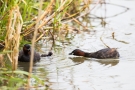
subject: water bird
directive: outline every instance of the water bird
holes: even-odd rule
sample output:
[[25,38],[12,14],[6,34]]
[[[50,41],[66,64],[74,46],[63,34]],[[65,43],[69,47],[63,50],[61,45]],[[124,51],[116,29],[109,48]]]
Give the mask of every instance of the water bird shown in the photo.
[[[19,51],[18,61],[25,62],[30,62],[31,48],[32,47],[28,44],[25,44],[23,47],[23,49]],[[34,51],[34,55],[33,60],[34,62],[39,61],[41,57],[45,57],[52,56],[52,55],[54,53],[50,52],[47,54],[42,54],[40,57],[40,54],[38,52]]]
[[91,58],[104,59],[112,58],[116,59],[120,57],[119,53],[116,48],[104,48],[106,49],[102,49],[95,52],[90,53],[88,52],[83,51],[79,49],[76,49],[72,51],[69,55],[73,55],[87,57]]

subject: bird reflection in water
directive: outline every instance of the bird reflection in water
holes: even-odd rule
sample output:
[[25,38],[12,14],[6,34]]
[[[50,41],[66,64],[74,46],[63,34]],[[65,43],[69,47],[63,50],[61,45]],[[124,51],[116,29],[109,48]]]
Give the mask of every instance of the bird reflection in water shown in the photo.
[[70,58],[73,62],[78,63],[83,63],[85,61],[95,61],[101,64],[105,65],[109,65],[114,66],[118,64],[119,62],[119,60],[117,59],[96,59],[92,58],[80,57],[69,57],[69,60]]

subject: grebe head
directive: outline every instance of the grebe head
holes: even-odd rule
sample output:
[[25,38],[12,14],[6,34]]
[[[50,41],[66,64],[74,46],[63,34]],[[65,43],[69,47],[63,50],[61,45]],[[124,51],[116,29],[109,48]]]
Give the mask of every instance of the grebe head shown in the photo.
[[23,47],[23,50],[24,54],[29,55],[30,54],[31,46],[29,44],[25,44]]
[[85,56],[85,52],[80,50],[81,49],[76,49],[74,50],[70,53],[68,54],[70,55],[83,56]]

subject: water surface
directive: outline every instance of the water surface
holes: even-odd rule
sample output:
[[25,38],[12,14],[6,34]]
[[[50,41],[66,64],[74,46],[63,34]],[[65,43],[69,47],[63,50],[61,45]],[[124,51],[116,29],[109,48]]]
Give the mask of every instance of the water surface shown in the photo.
[[[48,86],[49,90],[135,90],[135,69],[134,71],[135,65],[135,31],[135,5],[134,7],[135,1],[133,0],[106,0],[107,4],[97,5],[88,16],[88,22],[84,21],[81,18],[83,24],[88,26],[89,28],[90,29],[85,31],[81,30],[79,34],[75,35],[74,39],[71,41],[71,44],[59,43],[60,47],[55,47],[54,54],[52,57],[48,58],[41,58],[41,61],[35,64],[34,66],[33,73],[37,75],[42,79],[46,81],[46,85]],[[68,55],[71,51],[77,48],[78,48],[85,51],[91,52],[106,48],[105,44],[106,45],[110,47],[117,48],[118,48],[121,57],[118,59],[99,60],[95,59],[81,57],[71,56]],[[47,51],[46,47],[42,41],[43,45],[42,51]],[[40,90],[44,90],[45,88],[46,87],[42,87],[38,89]],[[113,32],[116,40],[114,40],[112,36]],[[98,17],[100,19],[98,19],[94,17]],[[27,68],[22,67],[26,70]],[[101,17],[103,18],[101,21]],[[90,27],[93,26],[93,28]]]

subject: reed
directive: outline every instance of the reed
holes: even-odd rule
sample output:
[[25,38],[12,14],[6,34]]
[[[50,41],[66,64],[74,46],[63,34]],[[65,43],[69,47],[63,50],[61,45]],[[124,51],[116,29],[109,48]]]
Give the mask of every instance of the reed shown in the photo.
[[[0,45],[4,46],[4,50],[1,52],[6,52],[6,54],[8,57],[11,63],[12,69],[13,70],[12,72],[4,71],[5,72],[1,75],[5,74],[10,76],[10,74],[14,75],[14,73],[16,73],[18,62],[18,56],[19,48],[20,44],[24,43],[24,37],[27,41],[29,36],[30,37],[30,41],[32,44],[32,52],[34,49],[35,42],[36,43],[44,37],[46,37],[53,38],[49,40],[53,40],[53,45],[55,44],[55,40],[64,40],[64,39],[70,32],[70,30],[75,29],[68,23],[74,21],[78,24],[81,25],[81,24],[76,18],[76,17],[81,15],[82,12],[85,12],[86,9],[89,9],[89,5],[91,2],[91,0],[43,0],[45,1],[37,0],[1,0],[0,3],[0,12],[1,10],[0,17],[0,35],[1,33],[0,40]],[[32,64],[33,66],[32,58],[34,57],[31,57],[31,63],[30,67],[29,74],[27,73],[28,77],[29,76],[28,80],[28,84],[29,84],[32,70]],[[3,62],[3,54],[2,56],[0,55],[1,60],[0,61]],[[20,72],[22,73],[27,74],[24,72]],[[18,72],[19,75],[21,73],[19,72]],[[30,84],[28,87],[30,88]],[[85,25],[84,28],[86,28]],[[7,78],[6,81],[8,81]],[[39,11],[40,8],[40,13]],[[10,85],[13,86],[15,85]]]
[[30,80],[32,72],[33,64],[33,60],[34,52],[34,48],[36,39],[37,33],[38,28],[40,19],[42,8],[43,0],[40,0],[40,6],[38,12],[38,16],[36,22],[34,33],[34,35],[32,41],[32,45],[31,50],[32,48],[31,52],[30,63],[29,71],[28,82],[28,90],[30,87]]
[[[12,51],[12,53],[7,53],[7,55],[12,63],[13,69],[14,71],[17,67],[17,60],[19,44],[22,43],[23,39],[23,37],[32,36],[30,39],[31,41],[33,37],[35,29],[34,29],[36,24],[39,22],[39,24],[37,28],[37,32],[36,37],[34,42],[40,41],[39,40],[43,37],[48,37],[53,38],[53,44],[55,44],[55,40],[58,39],[63,39],[68,34],[70,29],[72,29],[69,23],[65,23],[68,21],[73,20],[78,24],[81,25],[81,23],[76,19],[74,18],[79,15],[80,15],[80,13],[89,7],[90,0],[77,0],[79,1],[73,0],[58,0],[44,1],[43,4],[41,11],[42,12],[38,18],[39,18],[37,23],[37,19],[38,11],[40,5],[38,1],[24,0],[20,1],[16,0],[13,0],[9,1],[3,1],[5,2],[0,1],[0,5],[2,5],[2,7],[0,9],[2,11],[0,19],[1,21],[0,27],[0,31],[2,34],[2,36],[0,36],[1,41],[4,41],[5,45],[5,47],[4,51]],[[86,28],[85,25],[84,28]]]
[[[59,38],[59,33],[62,32],[69,32],[66,30],[72,29],[70,28],[66,28],[69,27],[73,27],[69,25],[69,23],[65,23],[65,20],[67,21],[71,21],[74,17],[74,21],[76,16],[80,15],[80,13],[84,10],[89,7],[88,5],[90,4],[90,0],[84,0],[85,1],[81,0],[77,1],[73,0],[52,0],[48,3],[46,3],[46,7],[42,9],[42,13],[39,20],[40,20],[40,23],[38,27],[38,36],[36,40],[37,41],[41,39],[42,39],[43,36],[47,33],[52,33],[51,35],[49,34],[48,35],[50,36],[45,36],[47,37],[51,37],[52,39],[52,35],[56,35],[57,37],[57,34]],[[25,36],[23,37],[28,36],[34,32],[34,29],[33,29],[36,24],[36,21],[32,21],[31,23],[27,24],[25,28],[23,30],[22,35]],[[34,20],[38,17],[36,16],[31,19],[32,20]],[[82,3],[85,5],[83,6],[79,5]],[[87,5],[86,6],[86,1],[87,1]],[[78,20],[77,24],[79,22]],[[77,8],[74,8],[75,7]]]
[[9,11],[9,15],[7,27],[7,31],[5,39],[5,47],[4,51],[8,50],[12,51],[11,53],[7,53],[7,55],[12,64],[13,71],[14,70],[18,69],[17,68],[18,62],[18,58],[19,48],[18,50],[19,46],[20,38],[20,34],[23,23],[23,22],[20,11],[19,12],[19,8],[17,5],[15,6]]

